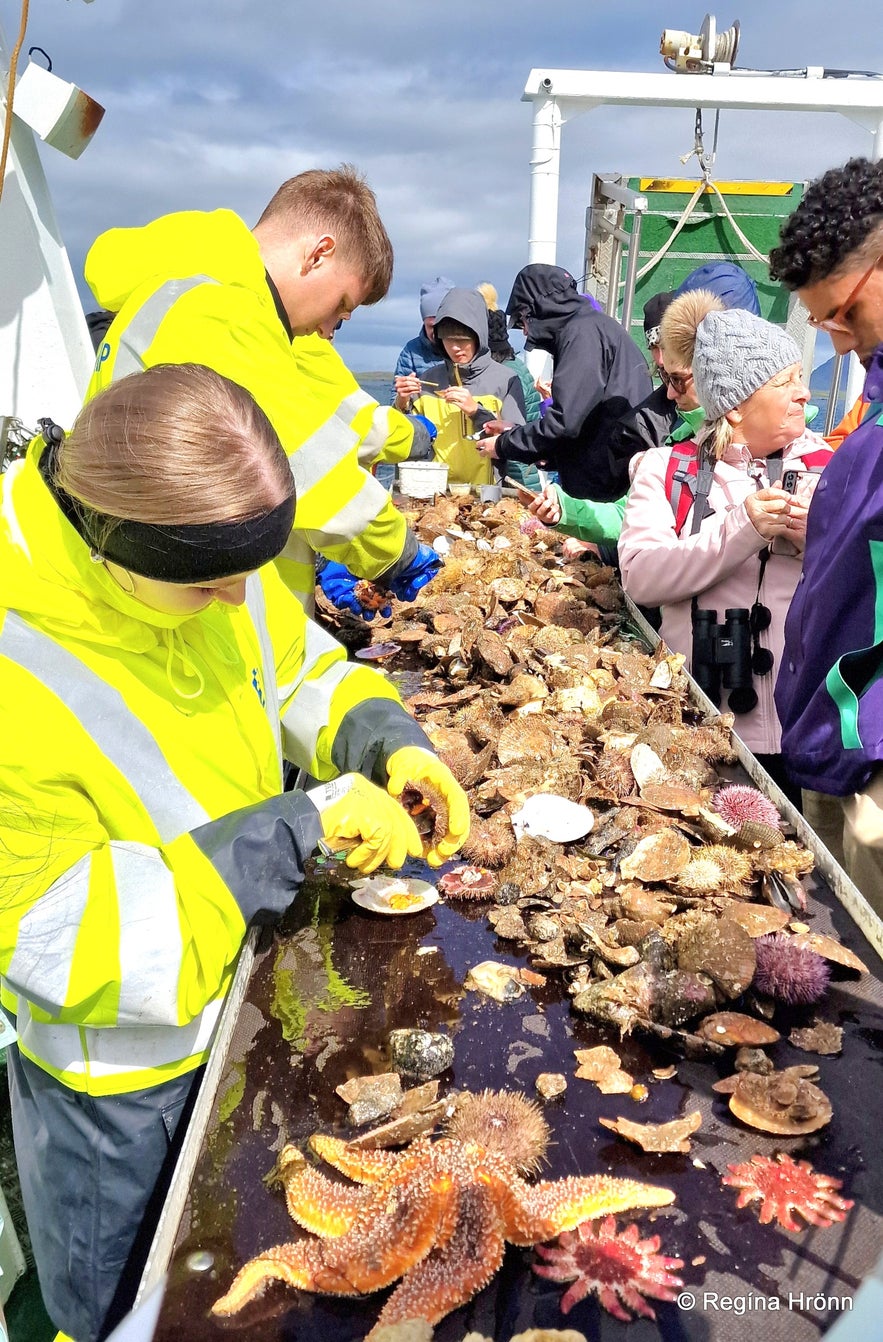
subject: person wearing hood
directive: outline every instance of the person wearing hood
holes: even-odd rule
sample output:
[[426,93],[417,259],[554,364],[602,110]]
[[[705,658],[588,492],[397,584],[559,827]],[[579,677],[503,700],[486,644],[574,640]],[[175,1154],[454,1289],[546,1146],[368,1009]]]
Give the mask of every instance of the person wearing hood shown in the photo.
[[450,481],[480,485],[494,482],[494,473],[491,459],[481,456],[471,438],[490,422],[504,419],[514,425],[524,425],[524,399],[518,374],[493,360],[488,345],[488,311],[484,298],[473,289],[454,288],[445,296],[438,310],[433,339],[444,360],[427,369],[424,379],[411,375],[395,378],[397,408],[405,412],[414,409],[439,427],[434,445],[435,458],[448,464]]
[[310,170],[283,182],[252,229],[231,210],[177,212],[140,227],[110,229],[95,240],[84,263],[86,279],[101,306],[116,315],[99,346],[87,399],[124,375],[160,363],[199,362],[248,388],[271,420],[288,456],[298,492],[293,531],[277,565],[286,583],[310,614],[314,605],[316,553],[351,570],[358,577],[378,582],[408,601],[440,568],[439,556],[418,541],[367,466],[388,444],[397,460],[407,458],[417,427],[358,388],[330,340],[337,324],[361,304],[376,304],[387,292],[392,272],[392,248],[369,186],[349,164],[335,170]]
[[523,268],[515,279],[506,309],[510,326],[523,331],[530,345],[553,355],[552,402],[541,419],[516,428],[494,425],[502,431],[479,445],[480,452],[498,460],[505,475],[508,461],[517,460],[543,465],[557,471],[562,489],[576,497],[610,502],[621,497],[628,485],[628,463],[611,459],[611,438],[618,420],[651,393],[652,386],[642,353],[626,331],[613,319],[582,300],[572,276],[562,267],[533,263]]
[[[254,923],[275,920],[297,896],[307,859],[321,842],[355,842],[346,863],[364,872],[422,854],[420,835],[398,799],[408,780],[432,782],[449,800],[450,826],[427,860],[440,865],[468,834],[468,800],[383,675],[347,661],[344,649],[304,615],[271,562],[286,544],[295,510],[295,486],[274,427],[246,390],[205,367],[167,364],[121,379],[85,405],[68,437],[51,423],[0,479],[0,561],[4,575],[0,628],[0,881],[0,994],[19,1041],[7,1054],[14,1136],[23,1196],[44,1301],[54,1325],[77,1342],[97,1342],[129,1308],[139,1266],[130,1255],[150,1198],[160,1205],[240,953]],[[284,759],[320,780],[310,791],[282,791]]]
[[420,332],[406,343],[398,355],[394,371],[394,378],[410,375],[419,376],[438,361],[438,348],[433,342],[433,333],[438,309],[446,294],[455,287],[454,282],[442,275],[420,286],[419,307],[422,324]]

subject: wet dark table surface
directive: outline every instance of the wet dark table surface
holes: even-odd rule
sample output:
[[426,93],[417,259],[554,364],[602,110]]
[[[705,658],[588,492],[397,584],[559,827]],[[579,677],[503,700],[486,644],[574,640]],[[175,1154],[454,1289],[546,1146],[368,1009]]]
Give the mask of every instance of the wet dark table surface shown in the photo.
[[[620,1323],[589,1297],[563,1318],[558,1304],[565,1287],[532,1273],[533,1251],[508,1248],[503,1266],[487,1288],[436,1327],[436,1342],[458,1342],[471,1330],[501,1342],[530,1327],[575,1328],[591,1339],[735,1341],[754,1336],[789,1342],[815,1342],[842,1312],[883,1250],[883,1103],[883,996],[880,961],[827,890],[816,889],[812,930],[832,933],[862,956],[873,972],[862,977],[837,969],[817,1015],[845,1027],[843,1054],[827,1058],[800,1052],[786,1041],[790,1026],[811,1019],[813,1010],[778,1014],[775,1023],[785,1036],[770,1051],[778,1067],[815,1062],[835,1112],[831,1125],[810,1137],[790,1139],[750,1131],[735,1120],[711,1084],[732,1069],[725,1063],[686,1061],[633,1038],[623,1041],[571,1013],[563,983],[550,971],[546,985],[503,1005],[462,987],[468,968],[487,958],[524,966],[528,959],[495,937],[482,908],[438,904],[416,915],[385,917],[360,910],[328,871],[304,889],[281,932],[258,957],[226,1063],[172,1255],[157,1342],[213,1342],[244,1335],[252,1342],[322,1342],[362,1338],[375,1322],[388,1291],[356,1300],[308,1295],[273,1285],[262,1299],[223,1323],[208,1313],[244,1262],[270,1246],[300,1237],[287,1215],[281,1191],[262,1182],[286,1140],[303,1146],[315,1130],[354,1137],[334,1088],[353,1075],[388,1070],[385,1042],[392,1028],[415,1027],[448,1033],[455,1047],[455,1065],[441,1077],[443,1095],[454,1089],[510,1088],[531,1096],[539,1073],[561,1071],[569,1078],[566,1094],[543,1107],[553,1135],[544,1177],[604,1173],[668,1185],[678,1194],[674,1207],[619,1218],[620,1229],[635,1219],[645,1235],[660,1234],[662,1252],[685,1260],[681,1275],[695,1305],[653,1302],[657,1319]],[[841,1178],[855,1206],[843,1224],[791,1234],[776,1226],[761,1226],[753,1209],[736,1210],[736,1191],[719,1185],[727,1164],[780,1150],[810,1161],[818,1171]],[[704,1118],[689,1155],[647,1154],[599,1126],[599,1116],[661,1123],[699,1108]],[[599,1043],[616,1046],[627,1069],[650,1089],[645,1103],[622,1095],[603,1096],[593,1083],[575,1078],[574,1050]],[[677,1063],[676,1079],[657,1082],[650,1070]]]

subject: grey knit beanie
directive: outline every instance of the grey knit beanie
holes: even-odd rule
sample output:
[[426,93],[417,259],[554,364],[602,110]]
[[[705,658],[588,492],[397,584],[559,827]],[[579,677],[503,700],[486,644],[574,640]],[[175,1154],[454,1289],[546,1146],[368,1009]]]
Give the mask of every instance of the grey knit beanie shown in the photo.
[[782,370],[801,361],[801,353],[795,341],[786,331],[744,309],[709,312],[698,326],[692,364],[695,393],[709,420],[718,419],[744,402],[749,396]]

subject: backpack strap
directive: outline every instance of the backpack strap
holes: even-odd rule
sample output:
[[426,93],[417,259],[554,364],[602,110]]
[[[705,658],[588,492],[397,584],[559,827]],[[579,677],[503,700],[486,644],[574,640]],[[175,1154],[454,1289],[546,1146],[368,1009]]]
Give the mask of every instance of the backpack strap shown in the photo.
[[665,493],[674,514],[676,535],[680,535],[693,503],[696,492],[695,482],[699,471],[697,447],[693,439],[672,445],[666,471],[665,484]]
[[802,463],[801,469],[809,473],[820,474],[831,459],[834,453],[829,449],[818,449],[804,454],[801,459]]
[[680,536],[691,508],[693,513],[691,534],[695,534],[710,511],[707,502],[713,479],[714,463],[702,453],[693,439],[672,445],[666,472],[665,491],[674,514],[676,535]]

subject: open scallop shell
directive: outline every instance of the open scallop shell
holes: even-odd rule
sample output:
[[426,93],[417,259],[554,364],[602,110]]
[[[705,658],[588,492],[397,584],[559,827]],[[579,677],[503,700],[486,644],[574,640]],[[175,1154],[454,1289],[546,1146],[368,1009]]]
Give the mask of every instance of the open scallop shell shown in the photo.
[[437,889],[425,881],[384,876],[375,876],[352,883],[352,898],[357,905],[370,911],[386,915],[399,915],[418,912],[437,902],[439,898]]
[[591,831],[594,823],[594,815],[590,809],[561,796],[550,793],[538,793],[528,798],[520,809],[511,816],[512,826],[518,838],[526,834],[547,839],[559,843],[567,843],[582,838]]

